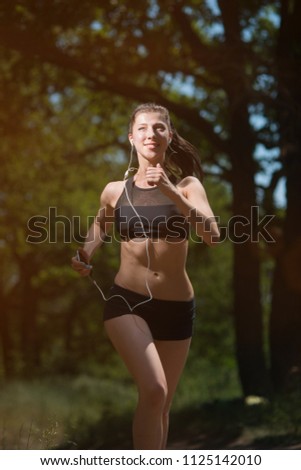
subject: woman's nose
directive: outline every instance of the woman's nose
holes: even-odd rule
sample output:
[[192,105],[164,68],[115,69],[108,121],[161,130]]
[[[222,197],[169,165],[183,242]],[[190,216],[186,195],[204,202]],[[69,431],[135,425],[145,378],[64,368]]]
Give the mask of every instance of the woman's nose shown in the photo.
[[147,132],[146,134],[147,138],[151,138],[155,137],[155,133],[153,129],[152,128],[148,128]]

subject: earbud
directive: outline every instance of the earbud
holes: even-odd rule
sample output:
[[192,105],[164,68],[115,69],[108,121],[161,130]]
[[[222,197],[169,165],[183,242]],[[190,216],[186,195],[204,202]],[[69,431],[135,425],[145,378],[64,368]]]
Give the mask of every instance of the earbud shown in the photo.
[[133,140],[130,141],[131,146],[133,146]]

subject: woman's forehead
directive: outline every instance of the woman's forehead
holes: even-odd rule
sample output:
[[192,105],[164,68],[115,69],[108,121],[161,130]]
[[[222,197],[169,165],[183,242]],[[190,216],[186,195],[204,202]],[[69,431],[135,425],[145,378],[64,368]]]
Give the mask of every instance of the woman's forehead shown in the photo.
[[159,112],[141,112],[136,115],[135,120],[135,124],[149,124],[162,123],[167,124],[166,118],[163,113]]

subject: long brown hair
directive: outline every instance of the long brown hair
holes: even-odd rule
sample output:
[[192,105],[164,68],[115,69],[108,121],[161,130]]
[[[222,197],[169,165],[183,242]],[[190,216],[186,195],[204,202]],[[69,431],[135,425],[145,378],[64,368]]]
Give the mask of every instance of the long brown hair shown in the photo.
[[159,112],[164,118],[172,134],[172,140],[166,151],[165,158],[165,166],[173,180],[178,181],[187,176],[195,176],[201,180],[203,179],[203,171],[201,166],[199,154],[196,148],[189,142],[179,135],[172,123],[170,118],[169,111],[164,107],[155,103],[145,103],[136,107],[131,116],[129,126],[129,133],[132,133],[133,127],[137,114],[144,112]]

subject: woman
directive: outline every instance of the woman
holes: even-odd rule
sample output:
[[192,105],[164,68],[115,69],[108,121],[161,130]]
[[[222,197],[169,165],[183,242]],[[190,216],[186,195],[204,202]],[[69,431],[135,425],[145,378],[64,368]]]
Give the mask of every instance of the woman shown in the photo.
[[162,449],[166,447],[170,406],[189,351],[195,310],[194,293],[185,269],[190,226],[209,246],[218,241],[219,231],[200,180],[202,173],[195,148],[181,137],[172,126],[167,108],[149,102],[136,108],[131,118],[128,137],[138,159],[138,169],[135,175],[125,181],[110,182],[101,193],[99,214],[89,230],[84,247],[79,251],[86,264],[73,257],[72,267],[83,276],[90,274],[90,260],[97,247],[102,244],[114,220],[121,237],[121,258],[120,267],[104,310],[104,323],[107,334],[126,365],[137,386],[138,392],[138,402],[133,424],[134,449]]

